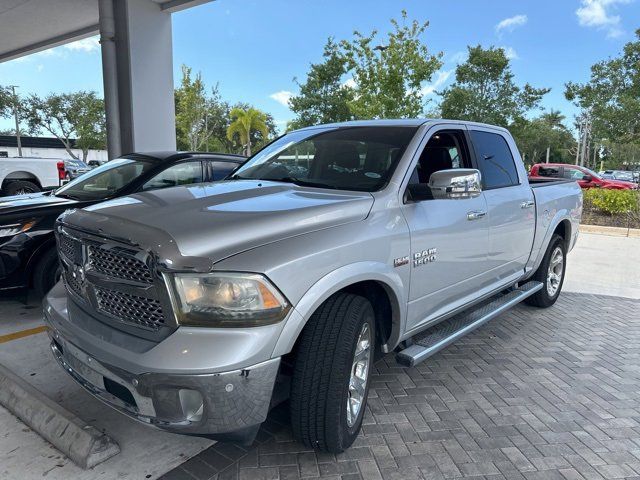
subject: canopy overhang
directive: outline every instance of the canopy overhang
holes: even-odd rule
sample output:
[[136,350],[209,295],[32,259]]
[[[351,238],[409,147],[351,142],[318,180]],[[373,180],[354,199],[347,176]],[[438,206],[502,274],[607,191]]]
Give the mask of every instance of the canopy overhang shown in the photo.
[[[94,35],[99,34],[98,0],[0,0],[0,62],[4,62]],[[161,11],[171,13],[208,2],[212,0],[153,0]]]

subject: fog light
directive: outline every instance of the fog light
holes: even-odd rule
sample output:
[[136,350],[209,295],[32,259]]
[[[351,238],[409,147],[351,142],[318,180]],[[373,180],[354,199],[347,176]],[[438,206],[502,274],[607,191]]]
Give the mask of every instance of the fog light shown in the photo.
[[203,415],[203,398],[199,391],[188,389],[180,389],[178,393],[180,402],[185,419],[192,422],[197,422],[201,420]]

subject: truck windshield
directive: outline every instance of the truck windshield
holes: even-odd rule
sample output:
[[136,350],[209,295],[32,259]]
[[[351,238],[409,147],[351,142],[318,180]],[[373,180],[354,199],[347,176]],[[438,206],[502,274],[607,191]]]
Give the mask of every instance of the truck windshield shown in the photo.
[[284,136],[267,146],[236,171],[230,179],[244,179],[278,181],[313,187],[374,192],[386,185],[407,146],[417,131],[417,127],[374,126],[376,127],[349,127],[312,129],[294,132]]
[[152,168],[155,165],[151,162],[121,158],[109,162],[92,170],[75,180],[58,189],[55,194],[58,196],[71,198],[81,200],[98,200],[108,198],[125,187],[143,173]]

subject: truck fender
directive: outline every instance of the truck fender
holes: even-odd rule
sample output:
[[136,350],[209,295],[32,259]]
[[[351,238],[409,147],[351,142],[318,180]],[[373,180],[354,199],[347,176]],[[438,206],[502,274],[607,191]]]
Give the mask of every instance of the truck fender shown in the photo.
[[565,240],[568,250],[571,243],[573,232],[573,226],[571,222],[570,213],[565,208],[556,212],[552,219],[548,222],[548,226],[533,264],[530,264],[530,268],[529,272],[532,274],[537,270],[544,257],[552,236],[558,226],[562,222],[567,221],[568,224],[567,229],[567,237]]
[[357,262],[339,268],[327,274],[310,287],[293,309],[279,337],[273,352],[273,357],[280,356],[290,352],[295,344],[300,333],[309,319],[319,306],[332,295],[350,285],[365,281],[374,281],[379,282],[389,295],[392,313],[392,328],[390,337],[387,344],[382,347],[384,351],[395,346],[406,317],[405,286],[400,276],[391,266],[377,262]]
[[0,186],[6,181],[15,180],[20,180],[35,181],[35,183],[40,184],[39,178],[38,177],[34,170],[28,167],[22,167],[22,165],[20,170],[13,170],[4,172],[0,172]]

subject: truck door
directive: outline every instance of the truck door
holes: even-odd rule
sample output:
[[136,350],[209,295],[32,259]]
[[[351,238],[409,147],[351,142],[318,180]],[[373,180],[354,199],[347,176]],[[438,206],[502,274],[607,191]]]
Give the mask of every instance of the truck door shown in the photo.
[[[483,193],[475,198],[457,199],[429,199],[416,202],[406,197],[401,208],[408,223],[411,237],[411,249],[409,257],[411,272],[407,324],[408,330],[421,326],[457,305],[463,304],[476,294],[484,282],[488,247],[488,229],[487,207]],[[409,183],[428,184],[429,178],[436,171],[457,168],[472,168],[470,152],[466,140],[464,127],[453,124],[448,128],[444,126],[428,132],[417,154]]]
[[532,189],[529,185],[524,167],[512,139],[500,131],[473,127],[469,131],[475,153],[477,165],[482,174],[483,188],[488,208],[489,242],[488,266],[493,280],[497,286],[521,275],[531,252],[535,230],[535,201]]

